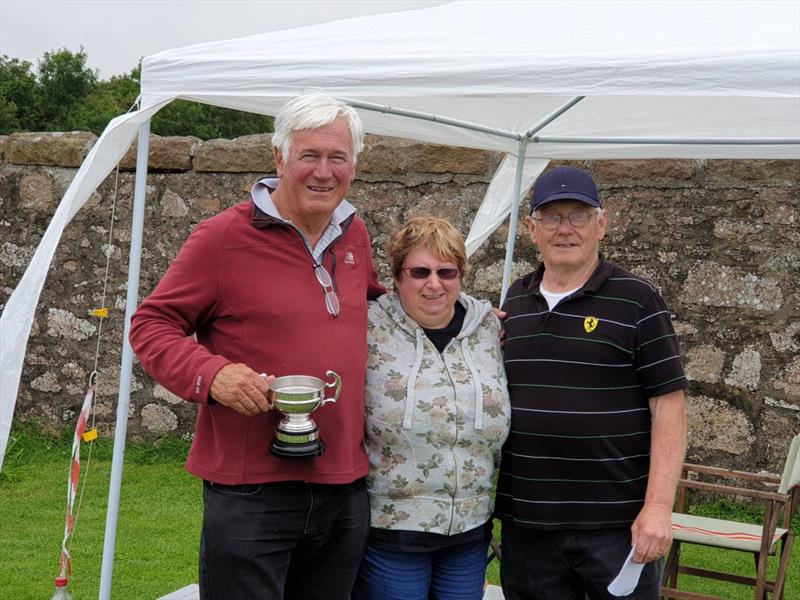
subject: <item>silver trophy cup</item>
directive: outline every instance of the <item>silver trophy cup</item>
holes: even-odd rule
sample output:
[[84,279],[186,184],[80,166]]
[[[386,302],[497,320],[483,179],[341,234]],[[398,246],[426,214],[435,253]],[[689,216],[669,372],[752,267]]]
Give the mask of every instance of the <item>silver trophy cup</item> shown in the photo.
[[[335,379],[330,383],[326,383],[320,378],[303,375],[293,375],[276,378],[270,386],[269,399],[272,408],[277,409],[284,416],[276,427],[275,436],[270,447],[271,454],[284,458],[320,456],[324,451],[324,444],[319,435],[318,425],[310,418],[311,413],[319,407],[330,402],[335,403],[339,397],[341,389],[341,377],[336,373],[330,370],[326,372],[326,377]],[[325,397],[325,388],[335,388],[333,397]]]

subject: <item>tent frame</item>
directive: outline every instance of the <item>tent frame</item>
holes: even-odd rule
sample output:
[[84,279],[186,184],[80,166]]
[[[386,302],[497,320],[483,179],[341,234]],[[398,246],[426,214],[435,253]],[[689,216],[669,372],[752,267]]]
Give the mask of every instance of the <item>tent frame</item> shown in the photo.
[[[120,381],[108,502],[99,593],[100,600],[110,600],[116,536],[129,411],[134,353],[129,343],[130,319],[138,304],[142,243],[143,239],[148,163],[150,118],[139,127],[127,289],[123,343],[120,372]],[[386,105],[347,99],[342,100],[354,108],[423,120],[490,134],[518,141],[512,203],[510,214],[501,292],[501,306],[504,301],[510,281],[522,191],[522,178],[528,144],[557,143],[573,143],[667,145],[800,145],[800,139],[713,139],[627,138],[623,137],[603,138],[540,136],[536,134],[583,100],[586,96],[575,96],[543,118],[524,133],[501,130],[443,116]]]

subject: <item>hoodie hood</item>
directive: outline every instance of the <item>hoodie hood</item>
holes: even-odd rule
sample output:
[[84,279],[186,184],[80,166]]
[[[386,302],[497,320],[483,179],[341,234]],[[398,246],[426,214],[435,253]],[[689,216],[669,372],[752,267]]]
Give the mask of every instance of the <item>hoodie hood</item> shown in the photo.
[[[461,292],[457,301],[467,310],[461,331],[454,339],[462,340],[475,332],[492,308],[488,301],[481,301]],[[416,331],[420,331],[424,337],[422,327],[407,314],[403,308],[398,295],[392,292],[381,296],[376,300],[389,317],[406,333],[411,337],[416,337]]]

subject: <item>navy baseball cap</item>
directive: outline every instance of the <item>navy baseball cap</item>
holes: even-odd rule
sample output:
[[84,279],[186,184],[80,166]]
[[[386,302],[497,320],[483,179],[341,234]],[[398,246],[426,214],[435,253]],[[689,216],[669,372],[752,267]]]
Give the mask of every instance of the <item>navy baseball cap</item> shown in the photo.
[[576,200],[595,207],[600,207],[601,203],[594,179],[586,172],[569,166],[561,166],[541,175],[535,184],[533,195],[531,201],[531,213],[544,204],[557,200]]

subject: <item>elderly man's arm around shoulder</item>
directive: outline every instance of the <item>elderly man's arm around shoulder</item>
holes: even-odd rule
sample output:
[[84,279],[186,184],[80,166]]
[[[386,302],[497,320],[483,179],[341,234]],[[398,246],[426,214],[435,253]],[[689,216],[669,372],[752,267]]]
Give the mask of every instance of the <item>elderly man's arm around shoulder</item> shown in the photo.
[[676,488],[685,454],[687,432],[684,390],[677,390],[666,394],[650,398],[649,403],[652,421],[651,432],[651,457],[648,483],[644,505],[632,526],[632,543],[636,545],[634,560],[638,562],[650,562],[665,556],[669,549],[672,540],[671,517]]

